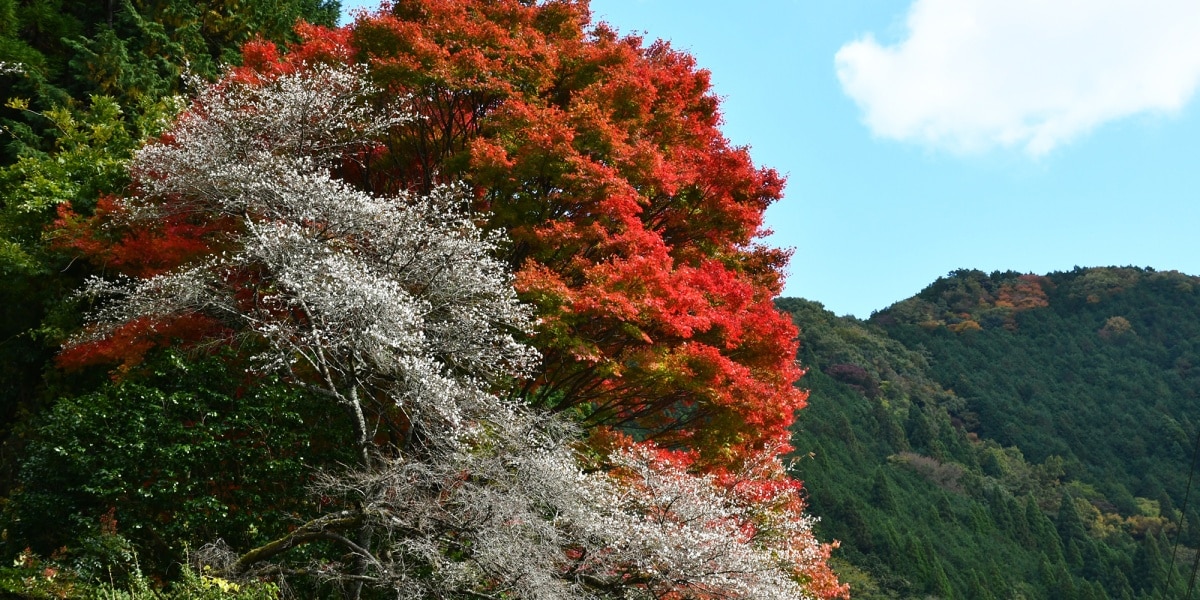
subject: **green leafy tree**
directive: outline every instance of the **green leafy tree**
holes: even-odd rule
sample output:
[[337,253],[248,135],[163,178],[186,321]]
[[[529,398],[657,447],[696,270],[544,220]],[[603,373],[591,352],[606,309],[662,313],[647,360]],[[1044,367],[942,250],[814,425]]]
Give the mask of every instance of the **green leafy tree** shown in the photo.
[[264,543],[267,535],[316,508],[305,491],[315,468],[354,458],[341,441],[351,425],[328,414],[321,402],[275,382],[251,382],[233,374],[225,360],[166,352],[147,362],[136,379],[110,384],[93,393],[59,400],[41,420],[34,440],[26,450],[19,490],[8,508],[8,536],[22,540],[44,557],[65,546],[81,577],[103,580],[114,556],[87,551],[101,522],[140,550],[142,568],[154,573],[166,573],[185,561],[185,551],[219,538],[238,545]]
[[78,325],[77,306],[63,301],[93,269],[76,252],[56,246],[61,234],[52,227],[60,207],[88,216],[105,195],[119,192],[128,184],[125,163],[143,139],[156,134],[180,106],[170,95],[181,92],[185,67],[200,75],[215,76],[220,62],[237,59],[242,43],[259,38],[278,40],[298,39],[294,29],[298,19],[332,26],[338,15],[338,3],[329,0],[243,1],[114,0],[105,2],[74,0],[0,0],[0,272],[5,278],[0,305],[0,497],[15,486],[17,467],[25,441],[34,436],[34,423],[56,395],[82,393],[95,385],[91,377],[67,378],[51,372],[49,363],[65,332]]

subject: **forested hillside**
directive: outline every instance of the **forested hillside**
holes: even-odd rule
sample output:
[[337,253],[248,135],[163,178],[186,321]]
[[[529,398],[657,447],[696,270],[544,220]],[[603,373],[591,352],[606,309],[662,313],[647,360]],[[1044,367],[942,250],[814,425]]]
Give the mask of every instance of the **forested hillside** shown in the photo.
[[811,368],[802,383],[811,390],[810,406],[799,418],[795,444],[801,456],[794,467],[810,490],[814,512],[824,517],[818,531],[842,540],[843,571],[856,587],[856,597],[1079,598],[1185,598],[1200,535],[1195,496],[1187,492],[1199,417],[1197,372],[1192,367],[1200,338],[1200,298],[1193,291],[1200,278],[1133,268],[1102,268],[1038,276],[958,270],[915,296],[877,313],[868,322],[836,317],[813,302],[780,299],[802,330],[801,361]]

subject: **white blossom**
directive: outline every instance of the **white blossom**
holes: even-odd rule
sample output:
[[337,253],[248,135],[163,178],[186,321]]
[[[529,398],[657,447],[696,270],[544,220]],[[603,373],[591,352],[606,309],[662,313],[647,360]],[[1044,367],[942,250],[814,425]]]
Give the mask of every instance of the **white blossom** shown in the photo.
[[530,326],[530,310],[518,303],[505,265],[493,257],[502,234],[486,234],[477,227],[461,186],[442,187],[425,197],[406,194],[378,198],[334,178],[330,170],[344,155],[370,148],[374,137],[405,118],[402,112],[370,106],[365,99],[375,94],[357,68],[313,67],[257,86],[229,81],[206,89],[166,138],[139,151],[131,164],[142,193],[125,201],[127,225],[181,213],[208,219],[231,218],[241,222],[216,243],[230,250],[150,279],[119,284],[94,280],[88,291],[115,298],[95,315],[98,325],[89,335],[100,336],[130,319],[196,313],[212,315],[254,332],[268,342],[260,363],[294,373],[301,366],[320,375],[313,384],[357,410],[364,398],[389,398],[407,411],[415,426],[435,431],[458,426],[464,412],[501,379],[527,374],[537,355],[513,337]]
[[0,75],[22,75],[26,73],[26,64],[19,62],[10,62],[0,61]]

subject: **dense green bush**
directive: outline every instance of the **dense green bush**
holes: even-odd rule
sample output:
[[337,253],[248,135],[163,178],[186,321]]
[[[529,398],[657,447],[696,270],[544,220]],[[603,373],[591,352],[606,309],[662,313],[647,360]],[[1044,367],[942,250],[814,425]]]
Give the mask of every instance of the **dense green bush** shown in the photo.
[[186,549],[221,539],[239,547],[251,547],[320,509],[305,487],[315,469],[349,457],[334,442],[347,436],[348,427],[334,406],[272,381],[257,381],[250,375],[232,371],[216,358],[164,353],[151,360],[135,378],[107,385],[96,392],[61,400],[42,419],[23,463],[19,489],[7,508],[9,552],[28,546],[43,556],[56,552],[74,557],[74,569],[84,576],[101,577],[117,557],[94,543],[98,531],[121,535],[142,557],[155,557],[141,565],[150,572],[160,573],[183,561]]

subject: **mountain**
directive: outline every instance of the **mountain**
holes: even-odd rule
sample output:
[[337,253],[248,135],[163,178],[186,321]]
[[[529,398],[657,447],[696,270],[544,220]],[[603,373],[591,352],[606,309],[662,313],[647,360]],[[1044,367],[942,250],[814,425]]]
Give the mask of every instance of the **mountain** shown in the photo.
[[973,598],[1173,598],[1184,597],[1200,537],[1200,513],[1189,491],[1199,415],[1200,369],[1200,277],[1136,268],[1095,268],[1041,276],[960,270],[941,278],[916,295],[862,320],[835,316],[816,303],[797,299],[778,300],[802,330],[801,363],[810,370],[801,384],[811,390],[810,405],[798,418],[795,471],[809,490],[813,514],[822,515],[821,534],[842,540],[841,570],[860,598],[958,597]]

